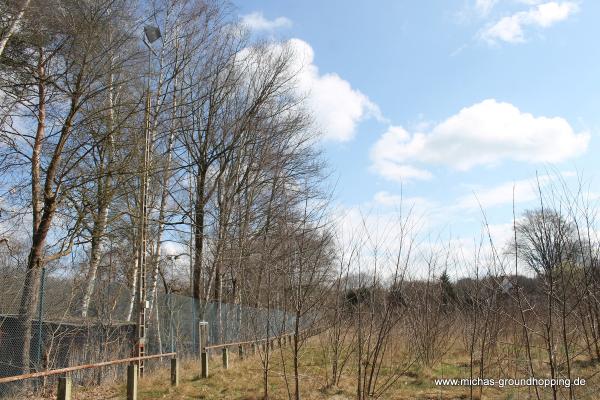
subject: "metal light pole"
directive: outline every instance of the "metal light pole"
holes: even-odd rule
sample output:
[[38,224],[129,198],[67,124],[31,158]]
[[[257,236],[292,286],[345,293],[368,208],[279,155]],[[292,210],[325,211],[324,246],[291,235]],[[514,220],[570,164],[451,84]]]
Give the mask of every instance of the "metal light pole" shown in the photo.
[[[138,304],[137,339],[134,352],[137,357],[141,357],[145,356],[146,335],[146,310],[148,307],[146,297],[146,273],[147,233],[148,195],[148,185],[151,147],[150,110],[151,106],[150,89],[150,77],[148,77],[146,92],[145,112],[144,123],[144,146],[142,168],[140,176],[141,183],[140,192],[140,215],[138,221],[138,252],[137,256],[138,262],[137,292]],[[149,70],[151,65],[150,60],[151,52],[155,54],[151,46],[152,43],[160,38],[161,34],[158,27],[148,25],[144,27],[144,44],[149,48],[148,61]],[[141,378],[144,374],[144,360],[138,360],[138,372]]]

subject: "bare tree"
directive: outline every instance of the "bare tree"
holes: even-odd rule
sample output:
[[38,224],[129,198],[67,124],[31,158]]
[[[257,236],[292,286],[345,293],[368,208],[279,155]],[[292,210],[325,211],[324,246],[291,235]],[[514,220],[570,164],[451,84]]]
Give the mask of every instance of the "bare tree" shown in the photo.
[[[69,232],[65,241],[54,254],[47,254],[47,241],[52,229],[57,210],[64,198],[64,194],[78,179],[73,180],[70,173],[87,154],[79,146],[79,137],[75,134],[81,125],[93,116],[82,117],[81,111],[84,106],[106,91],[107,87],[100,79],[110,66],[107,62],[110,54],[106,46],[104,26],[111,17],[106,4],[72,3],[67,1],[56,5],[54,14],[44,11],[44,26],[22,27],[28,32],[29,62],[21,65],[26,91],[22,91],[18,84],[12,94],[18,100],[23,113],[16,117],[33,122],[35,133],[31,134],[14,126],[11,134],[15,139],[13,149],[15,157],[22,157],[30,165],[31,179],[32,241],[19,311],[23,342],[22,351],[18,360],[26,372],[29,368],[29,344],[31,337],[31,321],[37,305],[41,271],[45,263],[59,258],[69,253],[75,239],[76,227]],[[123,37],[115,41],[112,50],[123,44]]]
[[[9,4],[9,7],[15,7],[14,10],[3,9],[4,14],[10,16],[7,19],[7,27],[3,27],[0,38],[0,57],[1,57],[8,42],[11,38],[18,30],[25,13],[31,2],[31,0],[26,0],[22,1],[18,1],[18,6],[14,4]],[[12,16],[9,14],[14,14]]]

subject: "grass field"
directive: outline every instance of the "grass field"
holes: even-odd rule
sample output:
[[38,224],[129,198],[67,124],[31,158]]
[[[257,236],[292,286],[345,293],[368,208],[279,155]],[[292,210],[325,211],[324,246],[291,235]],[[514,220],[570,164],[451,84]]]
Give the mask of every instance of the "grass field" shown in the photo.
[[[184,361],[180,367],[180,383],[177,388],[170,385],[169,360],[153,361],[151,372],[139,382],[138,400],[153,399],[184,400],[200,399],[231,400],[263,400],[263,372],[260,354],[250,355],[241,361],[231,350],[228,370],[222,367],[220,353],[214,353],[209,363],[209,379],[199,378],[199,362],[190,360]],[[388,392],[378,398],[393,400],[424,399],[501,399],[506,400],[537,399],[532,387],[486,387],[480,392],[480,387],[473,387],[472,395],[469,386],[435,386],[435,380],[446,378],[467,378],[470,374],[469,356],[457,349],[448,353],[441,362],[430,368],[420,367],[415,364],[402,374]],[[326,380],[329,372],[318,337],[308,341],[301,357],[301,385],[302,399],[309,400],[331,399],[336,400],[355,399],[356,387],[355,373],[351,368],[345,371],[338,387],[327,387]],[[284,347],[271,354],[271,366],[269,376],[269,395],[271,400],[288,399],[293,390],[291,350]],[[126,388],[123,382],[87,388],[74,387],[73,400],[125,399]],[[598,366],[582,360],[573,364],[575,376],[587,377],[589,389],[583,387],[576,389],[577,398],[597,399],[591,389],[597,386]],[[489,378],[513,378],[519,376],[503,367],[491,365]],[[540,388],[540,399],[552,398],[549,390]],[[390,374],[389,370],[383,369],[381,375]]]
[[[220,355],[214,355],[210,361],[210,376],[206,379],[200,379],[198,362],[187,361],[182,363],[180,383],[178,387],[170,387],[168,363],[140,381],[139,386],[139,399],[158,399],[181,400],[201,399],[256,400],[263,398],[261,359],[260,355],[250,356],[240,361],[235,354],[230,354],[229,370],[222,369]],[[392,400],[417,399],[471,399],[470,387],[435,386],[434,380],[441,378],[463,378],[469,376],[469,362],[465,355],[458,352],[449,353],[444,361],[432,368],[414,367],[402,374],[391,390],[379,398]],[[336,388],[326,388],[327,371],[317,339],[313,339],[308,345],[302,356],[302,373],[301,378],[302,398],[308,400],[326,399],[341,400],[355,398],[355,382],[353,372],[349,370]],[[290,388],[293,392],[290,354],[288,349],[276,350],[272,362],[270,373],[270,399],[288,399],[288,392],[284,370],[284,363]],[[486,387],[480,396],[479,387],[473,387],[473,399],[524,399],[535,398],[531,388],[500,387]],[[124,399],[126,389],[124,384],[89,389],[77,388],[74,395],[74,399]],[[541,399],[551,398],[548,390],[541,393]],[[585,365],[585,370],[593,375],[594,366]]]

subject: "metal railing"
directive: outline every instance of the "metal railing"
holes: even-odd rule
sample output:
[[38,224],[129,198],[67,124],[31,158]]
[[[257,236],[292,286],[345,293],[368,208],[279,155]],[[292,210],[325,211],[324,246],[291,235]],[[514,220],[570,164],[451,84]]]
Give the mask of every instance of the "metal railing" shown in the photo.
[[73,372],[89,369],[100,368],[113,365],[126,364],[130,364],[127,369],[127,400],[137,400],[138,364],[142,361],[167,357],[171,357],[171,385],[176,386],[179,382],[179,365],[176,352],[158,354],[138,357],[134,357],[82,365],[51,370],[18,375],[0,378],[0,384],[4,384],[19,381],[37,378],[43,378],[51,376],[60,375],[58,382],[57,393],[57,400],[71,400],[72,388],[72,381],[69,374]]

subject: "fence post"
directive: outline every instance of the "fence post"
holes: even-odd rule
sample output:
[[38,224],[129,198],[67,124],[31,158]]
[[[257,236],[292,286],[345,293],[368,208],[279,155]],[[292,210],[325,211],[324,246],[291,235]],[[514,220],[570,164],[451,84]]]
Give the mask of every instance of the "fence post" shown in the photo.
[[252,343],[251,345],[251,349],[252,355],[255,355],[256,353],[256,343]]
[[137,364],[130,364],[127,368],[127,400],[137,400],[138,368]]
[[208,322],[204,321],[199,321],[198,326],[198,348],[200,352],[203,352],[208,344]]
[[171,361],[171,385],[174,386],[178,386],[179,384],[179,360],[176,358],[172,358]]
[[58,378],[57,400],[71,400],[72,386],[72,379],[69,375],[65,375]]
[[222,349],[223,368],[226,369],[228,369],[229,362],[228,351],[227,347],[226,347]]
[[208,355],[205,349],[204,348],[201,354],[201,377],[204,378],[208,378]]
[[242,360],[244,359],[244,350],[243,345],[239,345],[238,350],[239,359]]

